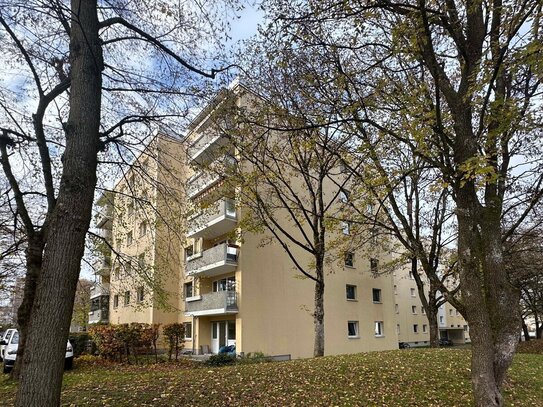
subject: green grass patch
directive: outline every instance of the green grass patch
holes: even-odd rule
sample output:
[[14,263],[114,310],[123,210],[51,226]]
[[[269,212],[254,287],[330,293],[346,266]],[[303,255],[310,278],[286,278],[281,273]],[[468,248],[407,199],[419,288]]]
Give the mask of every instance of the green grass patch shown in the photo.
[[[469,361],[470,349],[412,349],[408,350],[369,353],[269,363],[211,367],[185,361],[144,365],[115,365],[89,360],[79,364],[74,371],[65,374],[62,399],[63,405],[88,406],[334,406],[469,406],[472,402]],[[543,398],[543,355],[517,354],[514,360],[504,392],[507,406],[541,406]],[[0,383],[0,397],[7,406],[12,403],[16,386],[4,378]]]

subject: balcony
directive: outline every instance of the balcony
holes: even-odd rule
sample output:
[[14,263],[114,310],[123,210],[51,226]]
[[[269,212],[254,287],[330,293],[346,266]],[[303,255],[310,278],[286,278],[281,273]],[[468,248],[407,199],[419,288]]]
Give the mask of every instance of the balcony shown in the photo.
[[230,314],[234,314],[238,312],[237,301],[237,293],[234,291],[218,291],[187,298],[185,301],[185,314],[191,316],[219,315]]
[[112,208],[110,205],[106,205],[100,209],[96,215],[96,228],[101,229],[111,229],[112,225]]
[[222,154],[222,150],[227,145],[228,139],[221,135],[204,134],[193,143],[189,149],[189,153],[191,157],[190,163],[200,165],[213,161],[217,156]]
[[109,276],[111,272],[111,260],[110,256],[103,256],[94,263],[94,271],[96,275],[105,276]]
[[90,311],[89,314],[89,324],[103,323],[107,323],[109,320],[109,310],[107,309],[98,309],[100,310]]
[[187,196],[191,199],[199,195],[209,188],[215,185],[219,182],[221,178],[217,173],[200,172],[189,179],[187,189]]
[[202,211],[202,213],[190,219],[189,224],[189,231],[187,236],[191,238],[196,238],[203,237],[207,239],[211,239],[225,234],[231,231],[237,223],[237,216],[235,202],[229,199],[221,199]]
[[102,296],[109,296],[110,288],[110,284],[108,283],[95,283],[91,288],[90,296],[91,300],[94,298]]
[[188,276],[204,275],[209,276],[213,276],[235,271],[237,266],[238,252],[238,248],[224,243],[191,256],[187,259],[185,271]]

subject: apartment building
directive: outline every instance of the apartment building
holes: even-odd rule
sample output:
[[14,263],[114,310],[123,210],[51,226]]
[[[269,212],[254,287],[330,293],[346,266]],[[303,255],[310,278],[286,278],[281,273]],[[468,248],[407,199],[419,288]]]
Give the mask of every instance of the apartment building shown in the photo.
[[[394,280],[394,291],[396,320],[397,322],[396,329],[398,336],[398,341],[408,344],[413,347],[430,345],[430,331],[428,319],[418,293],[416,282],[409,268],[405,268],[394,272],[393,276]],[[463,344],[470,341],[468,325],[464,319],[457,310],[447,302],[438,308],[438,320],[439,338],[449,339],[456,345]]]
[[[188,163],[196,172],[188,179],[187,194],[190,205],[195,208],[195,214],[188,219],[187,231],[188,244],[185,248],[184,321],[191,324],[192,336],[186,346],[195,350],[208,349],[215,354],[221,346],[235,344],[238,352],[262,352],[272,355],[288,354],[295,358],[312,356],[314,339],[313,311],[314,297],[314,284],[310,280],[302,279],[285,251],[276,243],[261,245],[262,235],[245,233],[242,240],[237,240],[239,223],[247,210],[236,199],[236,191],[225,188],[219,170],[207,170],[216,162],[220,165],[228,164],[237,153],[226,139],[214,132],[209,124],[220,107],[222,94],[194,120],[186,140],[190,144]],[[325,318],[325,354],[340,354],[379,350],[394,349],[398,346],[394,308],[392,275],[378,276],[371,270],[370,259],[361,252],[350,253],[343,264],[329,264],[325,279],[326,287],[324,298]],[[237,84],[231,90],[237,97],[237,104],[246,101],[243,88]],[[300,252],[296,254],[301,263],[309,263],[311,258]]]
[[[185,348],[195,352],[216,353],[223,345],[235,345],[237,353],[262,352],[271,355],[289,355],[294,358],[313,356],[314,326],[312,312],[314,305],[314,283],[301,277],[283,248],[276,243],[262,245],[262,234],[241,233],[240,221],[249,212],[239,201],[239,189],[227,188],[220,166],[230,165],[240,156],[226,138],[214,131],[212,124],[226,93],[220,94],[194,119],[183,142],[159,134],[115,187],[115,201],[111,226],[114,251],[111,256],[111,269],[109,310],[111,323],[184,323],[186,328]],[[417,294],[414,280],[397,275],[376,273],[377,262],[364,251],[349,252],[344,260],[327,264],[324,301],[325,315],[325,354],[344,354],[398,348],[398,341],[424,345],[430,341],[428,323]],[[236,104],[248,103],[242,86],[234,85],[230,91],[236,95]],[[296,254],[303,264],[312,260],[301,252]],[[449,324],[463,324],[454,320],[444,319]]]
[[90,297],[91,301],[89,315],[89,324],[104,323],[109,323],[109,306],[110,298],[109,294],[110,288],[111,260],[111,249],[109,245],[112,240],[112,232],[114,201],[114,194],[105,191],[98,199],[96,203],[97,211],[95,219],[95,228],[99,236],[104,240],[95,242],[95,249],[96,260],[93,267],[95,278],[93,285],[91,286]]
[[115,202],[112,220],[112,238],[113,252],[111,256],[111,263],[109,319],[112,324],[137,322],[153,324],[157,323],[162,324],[177,322],[180,311],[180,283],[182,264],[181,258],[183,237],[182,235],[184,214],[183,191],[185,172],[182,143],[177,138],[156,132],[152,140],[138,156],[114,187]]

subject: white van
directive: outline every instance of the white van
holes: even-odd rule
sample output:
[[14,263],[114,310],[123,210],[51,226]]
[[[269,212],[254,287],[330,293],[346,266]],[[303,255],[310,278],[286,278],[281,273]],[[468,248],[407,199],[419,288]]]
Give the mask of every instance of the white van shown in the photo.
[[[3,373],[9,373],[14,366],[17,354],[19,339],[19,333],[15,329],[11,336],[7,342],[5,340],[1,342],[5,344],[3,367]],[[73,365],[73,348],[68,340],[65,356],[65,370],[70,370]]]
[[4,333],[4,335],[0,337],[0,361],[3,360],[5,347],[6,345],[3,344],[4,340],[7,343],[10,339],[13,334],[13,333],[17,331],[16,329],[7,329]]

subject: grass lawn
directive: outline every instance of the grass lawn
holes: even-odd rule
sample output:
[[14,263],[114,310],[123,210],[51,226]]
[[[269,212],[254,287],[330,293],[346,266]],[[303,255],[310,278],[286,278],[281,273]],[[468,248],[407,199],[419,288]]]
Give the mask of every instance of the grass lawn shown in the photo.
[[[63,405],[74,406],[319,406],[468,406],[472,403],[469,362],[470,349],[411,349],[270,363],[239,365],[213,368],[185,363],[164,363],[141,366],[114,365],[107,363],[77,363],[74,370],[65,374],[62,399]],[[518,354],[515,358],[505,390],[507,406],[543,406],[543,355],[529,354]],[[0,398],[2,405],[11,406],[16,386],[4,377],[0,382]]]

